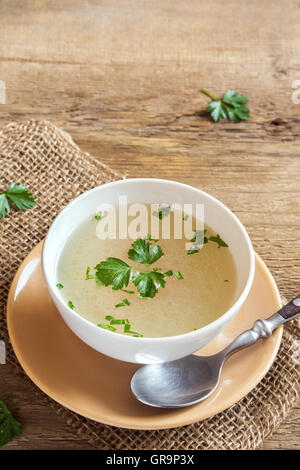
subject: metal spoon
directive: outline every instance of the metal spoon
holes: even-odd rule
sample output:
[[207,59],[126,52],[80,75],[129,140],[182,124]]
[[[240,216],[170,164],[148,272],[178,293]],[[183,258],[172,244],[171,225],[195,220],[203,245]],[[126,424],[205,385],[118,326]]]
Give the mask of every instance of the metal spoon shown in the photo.
[[234,353],[253,344],[260,338],[265,338],[271,335],[277,327],[287,322],[292,320],[300,315],[300,296],[298,296],[266,320],[257,320],[253,328],[242,333],[230,344],[223,351],[211,356],[203,356],[191,355],[181,359],[169,362],[147,365],[142,366],[136,371],[131,380],[131,389],[136,398],[143,403],[151,406],[167,408],[189,406],[197,403],[205,399],[212,394],[218,385],[223,366],[228,357]]

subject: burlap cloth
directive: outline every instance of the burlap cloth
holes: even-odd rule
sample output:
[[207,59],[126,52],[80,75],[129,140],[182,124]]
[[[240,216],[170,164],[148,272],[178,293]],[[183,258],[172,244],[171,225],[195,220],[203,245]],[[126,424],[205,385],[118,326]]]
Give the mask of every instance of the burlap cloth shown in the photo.
[[[1,266],[0,293],[0,337],[7,345],[7,361],[15,365],[19,373],[23,374],[22,370],[9,343],[5,317],[5,308],[8,291],[14,275],[21,262],[37,243],[43,239],[56,214],[73,198],[92,187],[121,178],[118,174],[80,150],[74,143],[69,135],[48,122],[31,121],[21,124],[11,123],[0,134],[0,189],[5,190],[11,182],[21,183],[29,187],[37,201],[37,207],[27,212],[12,210],[6,217],[0,220],[0,244]],[[167,430],[156,431],[130,430],[104,425],[82,417],[62,407],[37,389],[38,398],[45,401],[60,415],[64,416],[70,426],[85,438],[89,438],[91,444],[100,449],[160,449],[173,450],[184,449],[188,450],[213,449],[254,449],[259,447],[281,422],[294,404],[299,394],[299,355],[299,322],[294,321],[285,325],[282,343],[277,358],[270,370],[260,383],[245,397],[229,409],[211,418],[195,424]],[[24,373],[24,381],[28,380]]]

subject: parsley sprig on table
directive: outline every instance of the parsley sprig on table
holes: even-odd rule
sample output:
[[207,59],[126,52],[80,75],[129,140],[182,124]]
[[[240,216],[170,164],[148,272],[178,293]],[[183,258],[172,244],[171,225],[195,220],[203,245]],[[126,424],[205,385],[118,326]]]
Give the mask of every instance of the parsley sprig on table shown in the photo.
[[200,91],[206,95],[211,98],[212,101],[207,106],[206,110],[211,116],[214,121],[218,123],[221,119],[225,119],[227,118],[232,121],[237,122],[249,119],[250,111],[245,105],[248,101],[248,98],[240,94],[234,90],[228,90],[222,98],[218,98],[216,97],[206,90],[202,88]]
[[21,425],[12,415],[11,411],[7,407],[3,399],[0,396],[0,448],[6,444],[11,441],[14,435],[20,435],[21,431]]
[[19,185],[15,183],[11,183],[8,189],[4,192],[0,194],[0,219],[5,216],[10,210],[10,203],[13,202],[17,207],[19,209],[24,211],[33,207],[37,204],[36,203],[29,190],[26,186],[19,184]]
[[[91,276],[89,267],[87,268],[86,279],[95,279],[98,285],[111,286],[113,290],[124,290],[131,281],[137,289],[139,293],[139,298],[152,299],[157,294],[159,287],[165,288],[165,278],[173,275],[178,279],[183,279],[182,274],[178,271],[167,271],[166,273],[158,272],[158,268],[151,268],[153,264],[161,258],[164,254],[160,246],[156,244],[151,245],[151,241],[139,238],[133,242],[128,252],[128,258],[144,266],[144,270],[133,270],[133,267],[128,264],[124,261],[118,258],[110,257],[100,263],[95,267],[96,273]],[[124,305],[127,305],[128,299],[125,303],[123,298]]]

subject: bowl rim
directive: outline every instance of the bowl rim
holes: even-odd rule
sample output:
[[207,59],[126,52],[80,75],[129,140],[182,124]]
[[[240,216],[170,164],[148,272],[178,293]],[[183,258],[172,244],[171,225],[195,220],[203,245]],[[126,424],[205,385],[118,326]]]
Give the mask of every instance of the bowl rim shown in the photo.
[[[53,297],[67,309],[69,313],[84,323],[95,328],[99,334],[114,335],[109,337],[119,338],[122,342],[133,341],[137,344],[156,342],[154,343],[173,343],[177,342],[180,343],[204,334],[212,329],[216,329],[229,319],[233,313],[240,309],[248,295],[254,279],[255,263],[255,256],[253,247],[249,236],[245,228],[239,219],[226,205],[216,198],[208,193],[200,189],[190,185],[172,180],[157,178],[128,178],[102,184],[84,192],[69,202],[58,214],[49,228],[43,244],[41,260],[42,268],[43,273],[48,290]],[[50,235],[55,229],[57,224],[67,211],[73,208],[78,202],[88,198],[93,193],[100,191],[104,188],[120,185],[132,184],[133,183],[144,182],[156,182],[164,184],[170,184],[174,186],[185,188],[199,192],[201,195],[210,200],[226,212],[229,216],[233,218],[239,227],[244,237],[248,247],[250,262],[248,278],[240,295],[227,311],[215,320],[194,331],[172,336],[154,337],[140,337],[126,336],[120,333],[100,328],[95,324],[88,320],[72,309],[68,305],[57,291],[49,280],[45,260],[45,254],[48,247]]]

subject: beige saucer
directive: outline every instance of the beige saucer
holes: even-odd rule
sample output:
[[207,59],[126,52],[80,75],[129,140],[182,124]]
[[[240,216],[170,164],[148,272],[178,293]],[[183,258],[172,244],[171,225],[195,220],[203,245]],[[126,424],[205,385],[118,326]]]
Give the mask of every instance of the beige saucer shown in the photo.
[[[103,423],[125,428],[142,429],[165,429],[194,423],[217,414],[234,404],[254,388],[272,365],[279,347],[282,335],[282,327],[278,328],[272,336],[232,356],[225,365],[218,388],[214,394],[203,402],[191,407],[176,409],[161,409],[149,407],[138,402],[130,392],[130,378],[138,366],[118,361],[102,355],[91,348],[74,335],[64,322],[48,295],[41,268],[41,254],[42,242],[27,256],[21,265],[13,281],[8,298],[7,313],[8,328],[11,342],[17,357],[22,367],[35,384],[49,396],[64,406],[86,417]],[[234,319],[218,337],[200,352],[206,354],[211,354],[223,348],[245,329],[250,328],[257,319],[266,318],[280,308],[280,297],[272,276],[261,259],[256,254],[256,271],[253,286],[243,307]]]

